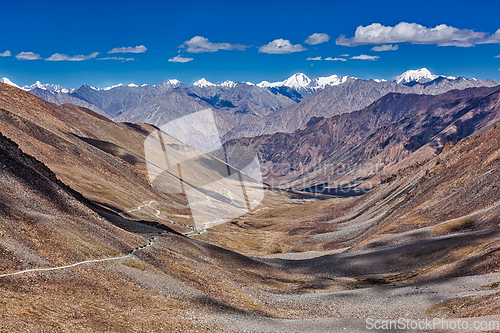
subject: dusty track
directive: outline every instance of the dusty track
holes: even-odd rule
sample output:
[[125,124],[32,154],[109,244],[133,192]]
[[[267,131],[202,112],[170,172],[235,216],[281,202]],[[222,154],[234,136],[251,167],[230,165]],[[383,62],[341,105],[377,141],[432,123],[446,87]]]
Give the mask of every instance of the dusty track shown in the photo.
[[4,274],[0,275],[0,278],[5,277],[18,275],[33,272],[52,271],[65,269],[78,266],[84,264],[94,263],[101,262],[116,260],[124,259],[133,256],[134,253],[139,250],[142,250],[154,244],[155,237],[149,239],[148,244],[133,249],[129,254],[122,256],[100,259],[90,260],[79,262],[69,265],[62,266],[56,267],[43,268],[29,269],[12,273]]

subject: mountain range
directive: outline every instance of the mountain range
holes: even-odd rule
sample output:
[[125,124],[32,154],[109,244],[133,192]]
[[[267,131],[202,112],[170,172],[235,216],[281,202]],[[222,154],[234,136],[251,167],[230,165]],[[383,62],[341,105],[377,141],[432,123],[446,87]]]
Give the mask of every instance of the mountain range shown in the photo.
[[[209,107],[213,109],[221,119],[219,130],[225,141],[233,138],[248,137],[279,132],[292,132],[307,123],[311,117],[329,117],[362,109],[389,92],[425,94],[439,94],[450,90],[485,86],[490,87],[498,84],[492,80],[480,80],[431,74],[426,68],[410,70],[397,77],[394,81],[358,79],[354,77],[333,75],[328,77],[309,78],[302,73],[298,73],[283,81],[271,83],[266,81],[256,84],[245,82],[227,81],[220,83],[212,83],[204,79],[200,79],[188,87],[177,80],[168,80],[156,85],[117,85],[104,88],[100,88],[84,85],[77,89],[71,88],[63,88],[58,85],[37,83],[21,88],[48,101],[58,104],[69,103],[85,107],[118,121],[143,122],[159,126],[182,115]],[[2,82],[17,86],[8,79],[3,77]]]
[[264,180],[272,185],[290,188],[340,194],[339,190],[359,189],[361,187],[368,189],[378,184],[384,176],[437,155],[447,142],[456,142],[472,134],[488,127],[500,120],[500,87],[491,88],[471,88],[463,90],[454,90],[438,95],[425,95],[389,93],[362,110],[338,115],[329,118],[317,117],[311,118],[305,126],[291,133],[282,133],[230,140],[225,143],[225,149],[227,153],[250,149],[256,151],[265,169]]

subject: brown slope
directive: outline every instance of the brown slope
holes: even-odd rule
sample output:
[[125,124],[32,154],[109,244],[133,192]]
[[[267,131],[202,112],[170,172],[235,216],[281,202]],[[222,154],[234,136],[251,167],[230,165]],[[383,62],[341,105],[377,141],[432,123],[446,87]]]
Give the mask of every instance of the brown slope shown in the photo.
[[0,258],[0,269],[2,274],[14,272],[29,268],[58,266],[86,260],[119,255],[142,243],[142,238],[126,232],[114,226],[86,206],[87,202],[82,196],[59,181],[51,170],[34,158],[23,153],[14,142],[0,134],[0,247],[2,254]]
[[[19,89],[2,84],[0,88],[0,122],[4,135],[15,141],[23,151],[37,158],[55,172],[59,179],[91,200],[104,205],[118,213],[136,208],[145,202],[153,200],[159,203],[157,207],[167,214],[175,214],[181,222],[189,224],[189,210],[183,206],[186,202],[182,195],[166,195],[156,191],[150,186],[144,158],[144,141],[148,134],[154,130],[153,126],[116,123],[87,109],[68,104],[60,105],[49,103]],[[145,218],[155,211],[151,209],[141,217]],[[182,226],[180,230],[189,231]]]
[[[457,141],[465,137],[482,130],[500,119],[500,87],[494,88],[483,88],[467,89],[473,94],[453,96],[452,92],[436,96],[430,105],[422,105],[402,119],[378,130],[353,145],[345,147],[327,158],[314,168],[314,172],[302,176],[291,186],[309,186],[320,183],[328,183],[330,188],[342,187],[347,188],[354,186],[368,188],[376,185],[385,174],[391,174],[401,168],[421,162],[438,154],[445,144],[450,141]],[[343,173],[332,174],[331,165],[349,165]]]
[[[500,122],[491,129],[481,134],[468,137],[455,144],[450,143],[438,156],[425,163],[402,170],[389,180],[361,198],[352,201],[346,206],[337,206],[336,218],[325,222],[336,227],[334,232],[319,234],[303,229],[308,236],[301,239],[306,243],[321,243],[324,249],[349,246],[348,253],[337,256],[333,255],[302,262],[302,267],[295,272],[311,270],[315,267],[322,267],[316,274],[344,274],[352,276],[363,276],[373,282],[384,284],[397,284],[412,281],[442,279],[459,276],[494,273],[500,269],[498,257],[500,234],[500,192],[498,186],[500,179]],[[340,269],[330,270],[331,265],[343,265]]]

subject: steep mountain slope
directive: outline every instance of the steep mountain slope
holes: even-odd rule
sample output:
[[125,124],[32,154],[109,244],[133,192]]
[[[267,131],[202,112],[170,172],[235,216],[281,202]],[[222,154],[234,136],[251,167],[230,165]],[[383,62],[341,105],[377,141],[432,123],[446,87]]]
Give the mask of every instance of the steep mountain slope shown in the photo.
[[[272,184],[302,189],[319,185],[327,191],[343,186],[346,191],[353,186],[359,186],[368,181],[380,181],[372,178],[382,170],[389,172],[394,168],[400,168],[406,163],[417,163],[438,153],[447,141],[452,140],[457,141],[484,127],[500,118],[500,87],[494,88],[475,88],[463,90],[456,90],[436,96],[405,94],[388,94],[363,110],[324,119],[318,118],[311,119],[306,126],[292,133],[280,133],[252,138],[245,138],[228,141],[225,146],[227,151],[236,151],[242,147],[249,148],[258,152],[265,170],[264,180]],[[374,184],[363,184],[368,188]]]
[[[87,202],[81,195],[62,183],[51,170],[34,158],[23,153],[14,142],[0,134],[0,253],[0,270],[2,274],[14,272],[31,267],[64,265],[99,257],[103,254],[110,256],[128,252],[132,248],[142,244],[142,238],[126,232],[114,226],[86,206]],[[51,251],[54,247],[58,251]]]
[[[121,332],[154,331],[263,331],[288,332],[365,331],[365,318],[401,318],[410,314],[416,318],[456,318],[498,315],[499,248],[500,194],[497,187],[500,176],[500,127],[492,125],[499,106],[498,89],[477,89],[453,92],[438,96],[388,95],[384,103],[373,106],[366,146],[374,144],[368,139],[386,128],[392,134],[405,129],[419,146],[434,132],[440,140],[456,139],[471,132],[477,133],[444,148],[437,157],[400,171],[362,197],[313,199],[308,194],[268,192],[262,206],[253,212],[196,236],[201,239],[249,254],[276,254],[271,257],[248,257],[220,247],[171,233],[160,234],[155,221],[187,215],[184,197],[159,193],[150,188],[144,165],[144,138],[156,128],[147,125],[117,124],[87,109],[69,105],[58,106],[41,100],[17,88],[0,84],[0,125],[7,135],[0,137],[0,305],[0,330],[9,332],[40,331],[110,331]],[[334,125],[332,119],[313,119],[309,126],[328,134],[354,127]],[[62,267],[82,260],[108,258],[118,255],[121,259]],[[31,271],[16,275],[2,275],[31,268],[62,268],[50,271]],[[149,221],[134,222],[113,214],[112,209],[124,216],[139,216]],[[64,185],[60,180],[83,192],[83,196]],[[140,249],[123,258],[131,249],[141,245]],[[199,169],[192,172],[204,176],[207,171]],[[410,117],[420,112],[422,119]],[[357,140],[353,133],[347,140]],[[423,127],[430,129],[420,136]],[[406,138],[399,133],[395,139]]]
[[[116,227],[110,213],[104,214],[93,203],[62,183],[51,170],[38,160],[22,152],[15,142],[0,134],[0,302],[10,305],[0,308],[0,329],[8,332],[39,330],[70,332],[90,329],[94,331],[110,330],[126,332],[134,330],[186,331],[191,329],[214,330],[223,324],[214,319],[221,314],[279,316],[279,310],[261,300],[255,296],[256,292],[272,293],[279,290],[292,291],[308,276],[287,273],[256,260],[207,244],[191,240],[172,233],[157,235],[164,230],[146,226],[137,229],[138,235]],[[186,313],[186,309],[196,309],[196,316],[203,315],[207,321],[193,322]],[[288,281],[276,288],[267,280],[277,281],[282,279]],[[152,316],[153,309],[160,306],[162,310]]]
[[[169,224],[167,214],[178,214],[177,221],[190,225],[190,217],[184,196],[177,194],[163,194],[151,188],[144,158],[144,139],[155,129],[148,125],[118,124],[87,109],[68,104],[62,105],[51,104],[21,90],[0,83],[0,122],[3,134],[16,142],[23,151],[37,158],[55,172],[58,178],[91,200],[118,213],[130,210],[152,200],[160,203],[169,202],[156,207],[165,213],[165,217],[161,219],[152,217],[153,220]],[[173,227],[185,232],[191,229],[180,224]],[[155,212],[151,206],[149,214]]]

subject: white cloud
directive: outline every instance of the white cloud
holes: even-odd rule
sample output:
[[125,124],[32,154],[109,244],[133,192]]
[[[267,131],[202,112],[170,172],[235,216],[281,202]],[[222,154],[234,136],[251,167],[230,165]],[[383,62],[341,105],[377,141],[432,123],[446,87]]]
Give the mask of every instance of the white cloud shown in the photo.
[[498,55],[493,58],[500,58],[500,55]]
[[94,53],[84,56],[86,55],[81,55],[69,56],[65,54],[56,53],[50,56],[50,57],[44,60],[49,61],[81,61],[88,60],[94,58],[99,54],[98,52],[94,52]]
[[496,43],[500,43],[500,28],[495,34],[488,36],[487,32],[477,32],[467,29],[459,29],[443,24],[437,26],[433,28],[428,28],[416,23],[401,22],[395,26],[385,26],[379,23],[374,23],[365,27],[360,26],[356,29],[354,38],[347,38],[342,34],[336,41],[336,45],[353,46],[372,44],[381,44],[402,43],[406,42],[416,44],[435,44],[441,46],[448,46],[469,47],[477,44]]
[[146,52],[147,48],[143,45],[138,45],[140,46],[132,47],[124,47],[114,48],[111,50],[107,52],[109,53],[142,53]]
[[168,62],[182,63],[186,63],[191,61],[194,59],[192,58],[187,58],[180,56],[182,55],[177,55],[177,56],[170,59],[168,59]]
[[398,50],[399,47],[396,43],[395,45],[389,44],[383,44],[385,45],[376,46],[371,49],[373,51],[378,51],[376,52],[385,51],[389,51]]
[[325,58],[325,60],[330,61],[347,61],[347,59],[343,58],[335,57],[337,58],[327,57],[329,58]]
[[11,52],[8,50],[2,53],[0,53],[0,57],[6,57],[11,56]]
[[330,36],[325,33],[314,33],[306,39],[305,43],[312,45],[320,44],[321,43],[328,42],[330,38]]
[[352,59],[361,60],[376,60],[381,57],[377,56],[373,56],[362,54],[358,56],[354,56],[350,58]]
[[295,52],[301,52],[307,50],[299,44],[295,45],[291,44],[289,40],[285,40],[280,38],[260,47],[259,50],[260,53],[277,54],[287,54]]
[[178,48],[187,48],[186,51],[190,53],[198,53],[211,52],[215,52],[219,50],[234,50],[232,49],[243,50],[249,47],[244,45],[239,44],[221,43],[214,43],[210,42],[207,38],[200,36],[196,36],[185,42]]
[[106,57],[102,58],[98,58],[97,60],[109,60],[126,61],[132,61],[136,60],[135,58],[131,58],[117,57]]
[[41,59],[40,55],[32,52],[22,52],[15,56],[18,60],[36,60]]
[[315,58],[311,57],[310,57],[305,60],[314,61],[319,61],[323,60],[321,58],[321,56],[317,56],[319,57],[313,57]]

